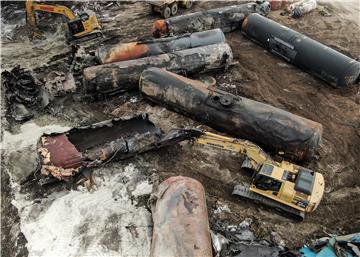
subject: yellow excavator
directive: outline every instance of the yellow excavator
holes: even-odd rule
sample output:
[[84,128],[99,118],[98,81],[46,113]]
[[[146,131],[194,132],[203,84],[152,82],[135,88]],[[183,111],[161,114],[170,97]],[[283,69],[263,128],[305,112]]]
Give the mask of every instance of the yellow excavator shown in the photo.
[[100,25],[94,12],[90,10],[88,10],[78,16],[76,16],[72,10],[66,6],[45,4],[39,3],[35,3],[31,0],[26,0],[26,22],[31,27],[32,33],[34,37],[41,37],[41,32],[37,29],[36,14],[37,11],[64,15],[69,20],[67,24],[68,26],[70,37],[69,42],[77,44],[86,41],[103,36]]
[[252,181],[250,185],[237,185],[234,187],[233,194],[259,202],[286,212],[302,220],[304,219],[306,213],[311,213],[317,208],[323,196],[325,184],[324,179],[322,174],[305,168],[286,161],[278,162],[274,160],[258,146],[250,141],[227,137],[204,131],[200,129],[184,129],[176,131],[171,137],[171,141],[180,141],[188,139],[196,143],[241,154],[246,156],[241,168],[245,168],[253,171]]

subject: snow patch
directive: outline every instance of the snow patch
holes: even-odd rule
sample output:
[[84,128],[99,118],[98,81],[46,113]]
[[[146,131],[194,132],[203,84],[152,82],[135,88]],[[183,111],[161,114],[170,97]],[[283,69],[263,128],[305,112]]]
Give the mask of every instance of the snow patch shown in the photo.
[[[147,183],[146,178],[134,165],[129,165],[122,169],[119,164],[109,169],[102,168],[96,171],[96,175],[98,183],[95,191],[90,192],[84,189],[76,191],[60,192],[53,193],[39,203],[27,201],[25,195],[17,194],[15,204],[18,208],[21,221],[21,230],[24,234],[28,242],[29,257],[49,257],[108,256],[149,256],[152,231],[152,221],[150,212],[145,207],[136,207],[136,202],[130,200],[130,194],[139,195],[152,191],[152,186]],[[134,192],[129,192],[129,184],[136,185]]]

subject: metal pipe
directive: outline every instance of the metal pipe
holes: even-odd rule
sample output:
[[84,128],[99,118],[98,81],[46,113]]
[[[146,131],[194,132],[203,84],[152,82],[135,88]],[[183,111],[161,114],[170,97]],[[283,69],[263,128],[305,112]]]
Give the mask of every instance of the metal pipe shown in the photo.
[[240,28],[242,22],[247,15],[256,12],[266,16],[270,11],[270,4],[265,1],[259,4],[253,2],[244,4],[228,6],[215,9],[212,9],[169,18],[164,20],[158,20],[153,23],[153,33],[154,37],[159,37],[167,35],[176,35],[185,33],[189,33],[219,28],[224,32],[230,32],[239,28]]
[[251,14],[244,21],[242,27],[242,33],[249,38],[262,46],[274,54],[290,63],[295,65],[302,69],[336,87],[345,87],[359,82],[360,70],[360,63],[357,61],[341,53],[302,34],[258,14]]
[[160,184],[156,195],[157,199],[152,215],[154,223],[150,257],[184,256],[191,257],[212,257],[212,248],[206,202],[205,192],[201,183],[191,178],[178,176],[168,178]]
[[154,102],[164,105],[169,108],[206,124],[220,131],[223,131],[240,138],[249,140],[259,145],[269,152],[282,155],[293,160],[300,160],[309,159],[314,156],[315,151],[321,141],[322,131],[322,125],[318,123],[266,104],[231,94],[200,82],[186,78],[162,69],[154,68],[150,68],[143,72],[140,79],[140,89],[144,97]]
[[206,31],[193,33],[175,37],[169,37],[161,39],[154,39],[141,42],[121,43],[113,45],[105,45],[98,48],[95,53],[98,60],[101,64],[111,63],[128,60],[135,59],[177,51],[197,47],[225,42],[225,37],[223,33],[220,29],[214,29]]
[[150,67],[158,67],[165,68],[175,73],[192,74],[207,72],[225,68],[232,63],[233,55],[230,46],[224,42],[220,44],[216,44],[178,51],[172,53],[164,54],[126,61],[90,67],[83,70],[84,86],[86,93],[92,93],[111,94],[130,90],[138,88],[138,81],[142,71]]

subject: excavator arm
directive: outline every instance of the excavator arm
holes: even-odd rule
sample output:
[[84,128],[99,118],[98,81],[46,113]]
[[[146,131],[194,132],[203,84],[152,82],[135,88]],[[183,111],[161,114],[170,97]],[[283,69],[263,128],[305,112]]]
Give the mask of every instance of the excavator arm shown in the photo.
[[227,137],[216,134],[209,132],[204,131],[200,129],[194,128],[189,129],[182,129],[174,131],[170,133],[159,143],[159,147],[162,147],[175,144],[185,140],[190,140],[196,143],[213,147],[245,155],[246,158],[242,166],[243,167],[249,168],[254,170],[258,170],[262,164],[267,163],[277,164],[273,159],[258,146],[250,141]]
[[256,170],[258,170],[261,165],[265,163],[275,163],[270,156],[266,153],[258,146],[250,141],[233,138],[223,136],[209,132],[203,132],[203,134],[193,140],[199,144],[206,145],[217,148],[245,155],[247,157],[243,163],[242,167],[250,168]]
[[33,0],[27,0],[26,3],[26,10],[28,21],[32,23],[34,25],[36,25],[35,11],[41,11],[51,13],[61,14],[68,18],[69,20],[73,20],[77,18],[73,11],[69,8],[65,6],[59,5],[51,5],[45,4],[33,3]]

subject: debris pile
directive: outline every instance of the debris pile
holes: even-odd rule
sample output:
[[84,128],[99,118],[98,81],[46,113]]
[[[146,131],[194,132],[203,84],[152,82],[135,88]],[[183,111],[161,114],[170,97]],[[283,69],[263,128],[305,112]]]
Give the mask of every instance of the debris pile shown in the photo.
[[306,245],[299,250],[302,257],[336,257],[340,256],[353,257],[360,257],[360,233],[351,234],[342,236],[338,236],[334,235],[329,237],[320,238],[312,242],[313,246],[312,247],[306,246]]
[[70,73],[65,74],[64,72],[51,71],[46,77],[45,79],[45,83],[44,88],[48,91],[50,95],[54,96],[63,96],[69,93],[71,93],[75,92],[76,88],[74,76]]
[[2,71],[2,77],[3,83],[6,89],[5,94],[10,114],[16,121],[24,121],[32,118],[35,112],[40,110],[49,104],[49,97],[46,92],[42,90],[40,82],[33,77],[30,71],[20,67],[21,66],[16,66],[10,71]]
[[275,246],[268,242],[264,240],[260,240],[256,238],[254,234],[251,230],[252,220],[251,218],[247,218],[237,225],[229,224],[226,222],[221,223],[216,221],[212,228],[213,232],[212,233],[213,245],[217,242],[217,250],[218,256],[225,256],[248,257],[275,257],[286,256],[282,254],[286,252],[286,251],[283,247]]
[[295,18],[299,18],[317,8],[317,1],[315,0],[302,0],[289,5],[286,9],[287,13],[292,17]]

